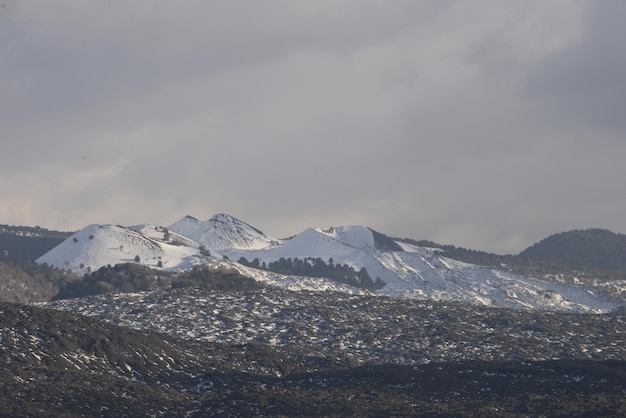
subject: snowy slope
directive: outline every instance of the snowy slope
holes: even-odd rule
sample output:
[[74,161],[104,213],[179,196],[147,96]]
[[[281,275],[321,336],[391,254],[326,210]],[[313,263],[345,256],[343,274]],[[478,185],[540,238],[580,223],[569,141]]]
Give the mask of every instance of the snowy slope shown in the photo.
[[157,269],[160,261],[163,269],[170,270],[191,268],[195,264],[206,262],[207,258],[200,255],[199,245],[192,240],[171,232],[166,233],[163,228],[152,225],[141,225],[128,228],[120,226],[92,224],[79,231],[38,259],[37,263],[45,264],[75,272],[84,272],[97,269],[103,266],[121,263],[135,262],[137,255],[141,264]]
[[193,240],[204,246],[211,251],[220,253],[224,250],[231,249],[258,249],[267,247],[274,244],[278,244],[279,241],[268,236],[259,230],[229,215],[223,214],[218,214],[206,221],[201,221],[189,215],[184,217],[180,220],[170,226],[169,229]]
[[489,306],[594,311],[599,312],[609,310],[615,305],[582,287],[558,284],[524,277],[495,269],[464,263],[442,257],[437,250],[397,243],[398,252],[378,249],[376,231],[360,226],[349,226],[324,229],[308,229],[280,245],[256,250],[231,249],[224,252],[234,261],[243,256],[250,261],[256,258],[267,263],[280,259],[313,257],[325,260],[332,258],[335,264],[346,264],[358,269],[364,267],[372,278],[380,277],[386,284],[378,293],[386,295],[439,300],[454,300]]
[[[141,263],[156,268],[160,260],[166,270],[188,269],[197,264],[208,263],[215,265],[225,263],[258,280],[290,289],[327,290],[346,292],[360,292],[356,289],[324,279],[283,276],[222,260],[222,255],[234,261],[244,256],[249,262],[256,258],[267,263],[284,258],[320,258],[325,261],[332,258],[335,264],[347,264],[358,270],[364,267],[373,279],[381,278],[386,284],[377,294],[412,298],[461,301],[489,306],[604,312],[614,308],[615,304],[583,287],[560,284],[523,277],[495,269],[463,263],[443,257],[437,249],[426,248],[398,242],[364,226],[343,226],[324,229],[307,229],[290,239],[282,241],[273,239],[257,229],[229,215],[219,214],[206,221],[187,216],[167,228],[150,225],[140,225],[128,228],[110,225],[89,225],[40,258],[38,262],[78,272],[97,269],[102,265],[133,262],[138,255]],[[213,258],[200,255],[202,246],[209,250]]]
[[336,257],[343,258],[355,252],[356,248],[337,240],[332,237],[322,233],[318,230],[309,228],[282,244],[260,249],[240,249],[234,248],[222,250],[225,255],[234,260],[242,256],[250,260],[257,258],[268,262],[277,260],[281,258],[289,258],[320,257],[325,260]]

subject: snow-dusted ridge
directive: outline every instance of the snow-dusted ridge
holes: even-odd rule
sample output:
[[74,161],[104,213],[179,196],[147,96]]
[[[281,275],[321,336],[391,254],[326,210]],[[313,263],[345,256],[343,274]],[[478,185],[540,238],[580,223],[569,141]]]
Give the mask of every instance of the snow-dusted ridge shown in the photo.
[[194,241],[179,234],[170,232],[161,227],[147,224],[128,227],[105,224],[92,224],[80,230],[37,260],[41,264],[46,264],[75,272],[85,272],[95,270],[103,266],[121,263],[138,262],[149,267],[169,270],[186,269],[208,261],[200,252],[200,246]]
[[383,295],[412,298],[461,301],[479,305],[517,308],[604,312],[613,309],[616,305],[601,295],[583,287],[560,284],[524,277],[496,269],[473,265],[445,258],[436,250],[393,241],[384,235],[364,226],[343,226],[327,228],[309,228],[288,240],[277,240],[246,223],[226,214],[218,214],[204,222],[188,215],[166,228],[153,225],[140,225],[129,227],[109,225],[88,225],[36,261],[79,272],[97,269],[101,266],[127,262],[138,262],[150,267],[168,270],[185,270],[199,264],[227,265],[258,280],[289,289],[326,290],[355,293],[356,289],[324,279],[284,276],[243,266],[233,261],[243,257],[250,261],[256,258],[267,263],[284,258],[320,258],[325,261],[332,258],[335,264],[346,264],[358,269],[365,268],[373,279],[380,278],[387,284],[376,293]]
[[171,230],[188,237],[199,243],[207,248],[217,252],[230,249],[261,249],[271,245],[278,245],[280,241],[268,236],[261,231],[238,219],[226,214],[218,214],[206,221],[200,221],[193,217],[188,215],[168,227]]

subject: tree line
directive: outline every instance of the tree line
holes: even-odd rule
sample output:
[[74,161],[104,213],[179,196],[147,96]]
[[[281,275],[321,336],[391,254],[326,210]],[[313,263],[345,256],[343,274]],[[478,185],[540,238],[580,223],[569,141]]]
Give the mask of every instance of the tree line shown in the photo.
[[374,290],[382,288],[386,283],[378,277],[374,281],[364,267],[357,271],[353,267],[345,264],[335,264],[332,257],[326,262],[320,258],[306,257],[304,259],[294,258],[286,258],[282,257],[278,260],[267,263],[256,258],[251,261],[242,256],[238,261],[240,264],[257,269],[269,271],[280,274],[301,276],[326,278],[355,287]]
[[196,266],[191,270],[180,273],[165,272],[152,269],[148,267],[131,263],[121,263],[113,266],[108,265],[91,272],[87,272],[82,278],[63,283],[54,299],[56,300],[108,293],[130,293],[160,289],[177,289],[189,287],[222,291],[244,291],[264,288],[263,284],[251,278],[246,277],[233,270],[221,268],[215,269],[204,266]]

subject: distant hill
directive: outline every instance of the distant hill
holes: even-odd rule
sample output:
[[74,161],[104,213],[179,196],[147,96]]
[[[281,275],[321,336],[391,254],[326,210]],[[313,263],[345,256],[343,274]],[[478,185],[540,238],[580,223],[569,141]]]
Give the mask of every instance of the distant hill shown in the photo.
[[39,227],[0,225],[0,261],[33,261],[52,249],[62,242],[72,234],[71,232],[63,232],[50,230]]
[[580,269],[626,270],[626,235],[614,233],[604,229],[588,229],[584,230],[573,230],[552,235],[521,252],[519,256],[524,258],[547,261]]

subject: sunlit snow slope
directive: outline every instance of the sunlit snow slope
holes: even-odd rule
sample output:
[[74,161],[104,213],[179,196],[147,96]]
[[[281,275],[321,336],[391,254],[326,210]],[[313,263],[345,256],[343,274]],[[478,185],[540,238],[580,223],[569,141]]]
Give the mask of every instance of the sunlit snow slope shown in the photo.
[[229,215],[223,214],[218,214],[206,221],[201,221],[191,216],[186,216],[169,227],[169,229],[180,234],[190,238],[209,249],[218,253],[224,250],[233,249],[256,249],[265,248],[274,244],[278,244],[278,240],[269,237],[259,230]]
[[292,258],[319,257],[325,260],[332,258],[335,264],[346,264],[359,269],[364,266],[372,278],[380,277],[387,285],[376,293],[397,296],[462,301],[490,306],[525,308],[537,308],[603,311],[612,309],[613,304],[585,288],[537,280],[490,268],[463,263],[441,256],[437,250],[393,242],[382,234],[362,226],[349,226],[324,229],[308,229],[279,246],[255,250],[239,250],[233,249],[223,252],[233,260],[244,257],[250,261],[256,258],[267,263],[282,258]]
[[[250,262],[256,258],[267,263],[284,258],[320,258],[325,261],[332,259],[335,264],[346,264],[358,269],[365,268],[373,279],[381,278],[386,284],[377,294],[426,299],[462,301],[489,306],[576,310],[601,312],[611,310],[615,305],[599,295],[586,288],[537,280],[490,268],[463,263],[443,257],[438,250],[397,242],[369,228],[359,226],[307,229],[289,240],[280,241],[272,238],[255,228],[229,215],[219,214],[204,222],[188,215],[167,228],[145,225],[128,228],[109,225],[89,225],[40,258],[38,262],[76,271],[94,270],[104,265],[135,261],[137,255],[142,264],[172,270],[189,268],[199,263],[227,264],[256,279],[292,289],[326,289],[355,292],[351,288],[322,279],[282,276],[269,272],[242,266],[234,262],[243,256]],[[208,250],[213,258],[200,255],[201,250]],[[223,255],[232,261],[221,260]]]
[[194,265],[207,262],[208,258],[201,255],[197,243],[185,237],[154,225],[141,225],[127,228],[121,226],[92,224],[79,231],[38,259],[37,263],[45,264],[75,272],[84,272],[96,270],[102,266],[137,262],[150,267],[171,270],[190,268]]

